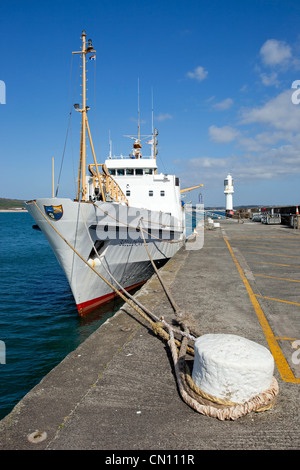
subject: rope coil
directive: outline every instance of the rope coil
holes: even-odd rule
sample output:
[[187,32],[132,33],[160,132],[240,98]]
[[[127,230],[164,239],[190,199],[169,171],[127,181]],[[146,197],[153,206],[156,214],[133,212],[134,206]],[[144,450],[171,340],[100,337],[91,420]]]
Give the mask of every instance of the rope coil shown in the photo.
[[203,415],[216,418],[222,421],[227,420],[235,420],[252,412],[259,412],[271,409],[274,405],[276,397],[279,391],[278,383],[275,377],[273,377],[270,385],[267,390],[252,398],[243,404],[235,403],[221,399],[205,393],[196,386],[193,381],[191,375],[191,370],[185,358],[185,338],[183,339],[181,349],[179,355],[174,341],[173,333],[170,331],[170,339],[168,342],[172,355],[175,371],[176,378],[180,394],[185,403],[189,405],[194,410]]

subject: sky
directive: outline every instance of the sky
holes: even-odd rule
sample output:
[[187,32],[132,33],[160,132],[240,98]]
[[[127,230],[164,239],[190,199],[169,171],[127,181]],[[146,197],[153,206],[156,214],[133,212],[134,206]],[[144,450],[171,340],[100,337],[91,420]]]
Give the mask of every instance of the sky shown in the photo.
[[[52,158],[55,166],[55,188],[59,184],[58,196],[74,198],[79,156],[80,114],[74,110],[73,103],[81,103],[79,56],[71,53],[80,50],[82,29],[92,39],[97,61],[87,62],[89,120],[98,162],[103,162],[109,153],[109,135],[112,142],[113,153],[128,155],[133,141],[123,136],[137,134],[138,107],[142,135],[151,135],[152,119],[158,131],[158,171],[179,176],[182,188],[203,184],[203,188],[189,193],[186,198],[198,203],[200,191],[206,206],[225,206],[224,180],[229,172],[234,178],[233,205],[280,205],[300,203],[300,3],[296,0],[212,0],[208,1],[198,0],[90,0],[86,2],[75,0],[0,0],[0,22],[2,39],[0,45],[0,162],[0,197],[28,199],[52,196]],[[143,154],[149,154],[150,148],[144,143]],[[92,162],[92,154],[88,148],[88,160]]]

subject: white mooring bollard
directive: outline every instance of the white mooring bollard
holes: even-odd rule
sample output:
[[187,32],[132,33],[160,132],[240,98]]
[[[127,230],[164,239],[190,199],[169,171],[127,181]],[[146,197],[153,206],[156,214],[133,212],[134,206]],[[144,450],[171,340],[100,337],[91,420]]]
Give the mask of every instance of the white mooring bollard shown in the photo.
[[195,342],[194,347],[195,355],[193,369],[192,378],[196,386],[206,393],[218,398],[241,404],[263,392],[269,388],[273,377],[274,367],[274,360],[272,355],[267,348],[250,340],[239,336],[227,334],[207,334],[198,338]]

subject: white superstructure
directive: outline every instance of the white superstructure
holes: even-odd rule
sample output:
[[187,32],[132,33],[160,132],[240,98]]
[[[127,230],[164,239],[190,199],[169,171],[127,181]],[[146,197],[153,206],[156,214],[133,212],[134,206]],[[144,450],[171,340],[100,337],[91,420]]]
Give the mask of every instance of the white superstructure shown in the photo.
[[163,212],[169,213],[178,218],[182,217],[182,210],[180,204],[179,178],[172,175],[157,173],[156,159],[149,157],[143,157],[138,159],[118,158],[112,158],[105,161],[106,166],[110,173],[121,188],[131,206],[146,208],[150,210],[159,210]]

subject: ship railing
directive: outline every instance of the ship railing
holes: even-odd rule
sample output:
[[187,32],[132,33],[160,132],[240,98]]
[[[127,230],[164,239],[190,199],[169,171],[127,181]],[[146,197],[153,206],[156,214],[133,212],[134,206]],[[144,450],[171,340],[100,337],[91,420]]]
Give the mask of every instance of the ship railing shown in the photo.
[[111,155],[107,157],[107,160],[122,159],[132,160],[141,159],[150,159],[154,160],[154,157],[150,155],[140,155],[140,157],[137,157],[132,154],[126,155],[121,154],[119,155]]
[[97,173],[95,169],[95,164],[89,164],[88,168],[93,178],[93,183],[94,189],[100,189],[103,201],[109,201],[122,202],[129,205],[128,199],[126,197],[121,188],[111,175],[108,170],[105,164],[98,164],[98,169],[101,168],[100,178],[100,182],[97,180],[99,179]]

